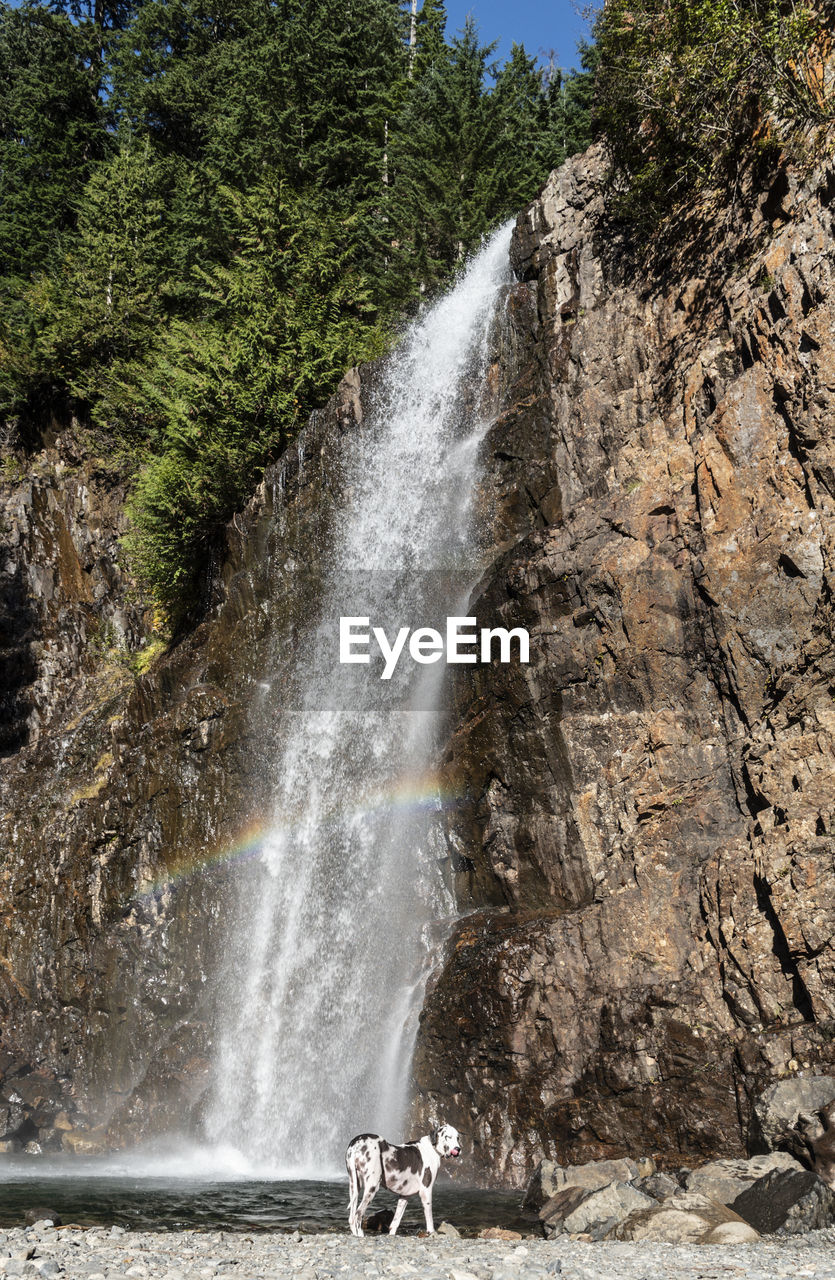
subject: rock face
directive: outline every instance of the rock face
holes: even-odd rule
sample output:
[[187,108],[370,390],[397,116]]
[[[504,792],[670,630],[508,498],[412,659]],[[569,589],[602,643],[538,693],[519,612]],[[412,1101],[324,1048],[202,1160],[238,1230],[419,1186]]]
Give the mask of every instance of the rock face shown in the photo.
[[364,388],[351,372],[325,411],[314,416],[295,446],[268,473],[249,506],[230,526],[210,584],[204,623],[141,673],[150,622],[135,603],[135,588],[119,566],[118,539],[123,530],[124,483],[112,469],[86,455],[73,427],[35,452],[4,472],[0,503],[5,541],[0,576],[0,646],[14,659],[4,668],[5,756],[0,767],[0,1121],[5,1149],[19,1150],[31,1142],[81,1153],[97,1152],[167,1128],[199,1127],[214,1003],[205,995],[228,904],[224,866],[253,845],[252,821],[267,810],[258,765],[265,724],[280,703],[282,671],[276,645],[298,643],[318,585],[318,554],[339,486],[339,442],[362,421],[362,398],[374,374],[369,367]]
[[[563,166],[519,220],[512,253],[517,271],[489,384],[503,407],[484,441],[483,575],[469,609],[491,624],[530,629],[531,663],[456,669],[444,767],[458,804],[447,812],[449,856],[462,913],[426,1002],[415,1057],[415,1124],[441,1116],[470,1135],[462,1176],[521,1188],[542,1156],[564,1165],[648,1150],[666,1168],[768,1148],[753,1102],[773,1082],[835,1070],[835,779],[835,651],[831,645],[835,498],[835,300],[832,168],[780,169],[747,197],[745,220],[704,209],[663,262],[641,263],[623,253],[603,214],[604,161],[596,150]],[[212,1029],[207,980],[222,933],[226,860],[243,852],[266,802],[256,763],[286,675],[279,647],[299,644],[318,589],[319,553],[340,488],[339,442],[362,425],[375,370],[351,373],[229,527],[206,590],[205,622],[143,671],[151,627],[118,560],[124,482],[68,428],[1,472],[3,551],[0,573],[0,1020],[8,1079],[48,1081],[51,1093],[0,1092],[6,1143],[93,1151],[175,1123],[199,1125]]]
[[834,1063],[835,849],[835,652],[831,644],[835,495],[835,286],[832,251],[835,174],[828,165],[802,174],[784,165],[750,195],[744,219],[707,211],[675,234],[679,247],[661,263],[626,262],[603,215],[601,159],[593,151],[558,170],[517,225],[512,254],[521,281],[514,296],[519,366],[510,405],[486,440],[492,500],[499,504],[495,546],[470,611],[531,630],[531,664],[458,670],[447,768],[464,800],[449,818],[451,844],[462,853],[457,887],[463,913],[424,1011],[415,1062],[420,1115],[443,1114],[475,1139],[469,1175],[522,1186],[538,1157],[567,1163],[649,1149],[667,1167],[767,1149],[753,1117],[753,1100],[773,1081]]

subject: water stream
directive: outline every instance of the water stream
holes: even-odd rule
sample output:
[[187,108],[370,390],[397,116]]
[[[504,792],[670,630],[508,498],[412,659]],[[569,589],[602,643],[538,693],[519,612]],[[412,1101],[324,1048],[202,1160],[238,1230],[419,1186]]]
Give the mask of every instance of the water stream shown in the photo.
[[383,663],[372,640],[369,665],[339,664],[339,617],[364,616],[391,636],[402,626],[443,626],[445,617],[463,613],[478,570],[473,512],[479,444],[487,425],[483,394],[491,331],[503,286],[508,282],[510,223],[493,236],[451,292],[416,322],[378,379],[372,408],[341,459],[347,497],[333,524],[318,618],[294,658],[269,771],[274,816],[256,868],[249,868],[230,927],[208,1128],[214,1140],[240,1152],[255,1167],[295,1179],[340,1171],[346,1142],[358,1130],[402,1135],[417,1017],[430,964],[455,909],[440,867],[446,855],[436,821],[445,800],[433,772],[443,718],[445,662],[422,665],[402,659],[390,681],[380,679]]

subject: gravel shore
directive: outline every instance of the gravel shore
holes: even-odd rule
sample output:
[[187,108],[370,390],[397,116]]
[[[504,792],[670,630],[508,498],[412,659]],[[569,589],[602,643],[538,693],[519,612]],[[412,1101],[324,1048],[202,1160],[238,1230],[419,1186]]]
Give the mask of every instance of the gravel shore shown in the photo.
[[353,1238],[348,1234],[318,1234],[162,1232],[40,1227],[0,1231],[0,1276],[63,1277],[67,1280],[196,1280],[291,1280],[376,1280],[377,1276],[425,1280],[568,1280],[779,1280],[785,1276],[835,1280],[835,1229],[738,1246],[701,1246],[589,1243],[567,1239],[512,1242],[406,1236]]

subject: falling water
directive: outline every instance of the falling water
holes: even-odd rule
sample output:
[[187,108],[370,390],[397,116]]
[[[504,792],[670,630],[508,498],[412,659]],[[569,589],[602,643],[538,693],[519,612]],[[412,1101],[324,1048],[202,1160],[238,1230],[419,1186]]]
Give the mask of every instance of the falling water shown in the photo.
[[281,744],[272,766],[273,825],[231,931],[223,1014],[217,1047],[210,1127],[214,1138],[288,1177],[337,1169],[347,1141],[358,1130],[401,1133],[416,1023],[439,922],[449,919],[454,906],[440,869],[444,854],[436,818],[444,800],[430,774],[439,737],[445,664],[417,665],[405,654],[391,681],[383,681],[372,641],[370,665],[341,665],[338,660],[339,616],[365,616],[392,637],[400,627],[435,626],[464,611],[476,571],[473,507],[479,443],[486,426],[472,391],[484,382],[493,317],[507,276],[510,223],[494,235],[453,290],[416,323],[384,369],[371,412],[348,448],[344,508],[334,519],[318,625],[296,662],[283,708]]

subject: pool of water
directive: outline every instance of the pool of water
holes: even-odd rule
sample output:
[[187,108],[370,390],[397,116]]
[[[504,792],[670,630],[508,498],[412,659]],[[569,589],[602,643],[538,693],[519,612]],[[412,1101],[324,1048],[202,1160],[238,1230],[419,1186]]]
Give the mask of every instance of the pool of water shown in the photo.
[[[176,1230],[187,1228],[252,1231],[263,1230],[347,1231],[347,1180],[255,1180],[213,1181],[189,1177],[69,1174],[44,1168],[43,1172],[0,1165],[0,1227],[23,1225],[25,1211],[44,1206],[59,1214],[63,1222],[89,1226],[114,1224],[133,1229]],[[530,1230],[519,1218],[520,1194],[464,1188],[438,1181],[432,1198],[435,1224],[448,1220],[467,1236],[491,1225]],[[423,1213],[417,1197],[408,1206],[400,1231],[410,1234],[424,1228]],[[374,1201],[372,1211],[394,1207],[396,1198],[381,1189]]]

